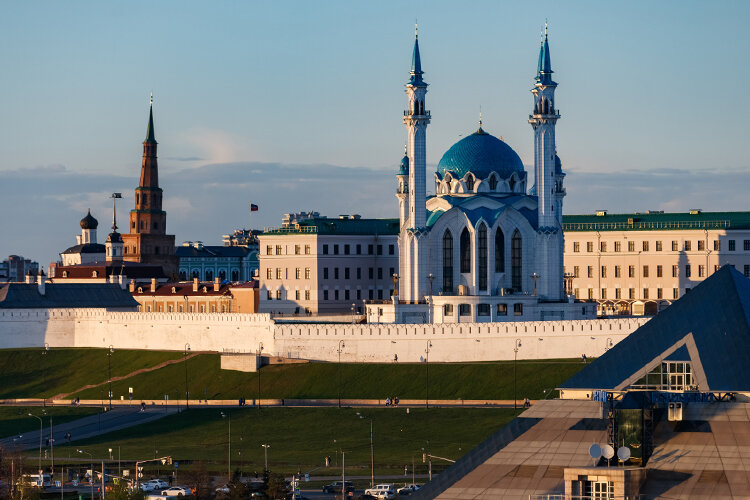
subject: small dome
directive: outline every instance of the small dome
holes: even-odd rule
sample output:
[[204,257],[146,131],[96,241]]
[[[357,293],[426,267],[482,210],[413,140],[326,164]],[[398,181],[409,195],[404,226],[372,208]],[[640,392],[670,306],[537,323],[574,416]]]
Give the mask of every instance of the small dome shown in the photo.
[[122,243],[123,241],[119,232],[114,231],[108,235],[106,242],[109,243]]
[[86,230],[91,229],[97,229],[98,225],[98,221],[91,214],[89,208],[87,215],[80,221],[80,225],[82,229]]
[[405,154],[401,161],[399,170],[397,175],[408,175],[409,171],[409,159],[407,155]]
[[503,141],[485,132],[480,127],[478,131],[462,139],[453,145],[443,156],[438,164],[437,173],[441,180],[448,173],[459,179],[470,172],[478,179],[486,179],[494,171],[503,179],[508,179],[515,172],[521,173],[525,172],[522,161],[515,151]]

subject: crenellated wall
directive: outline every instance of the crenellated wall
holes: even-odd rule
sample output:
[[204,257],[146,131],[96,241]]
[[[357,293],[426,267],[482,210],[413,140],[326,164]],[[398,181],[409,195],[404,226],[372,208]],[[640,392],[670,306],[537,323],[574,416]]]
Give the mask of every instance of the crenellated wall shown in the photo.
[[501,323],[413,324],[277,324],[266,314],[204,313],[158,313],[116,312],[99,309],[73,309],[35,310],[7,310],[0,312],[0,348],[43,347],[46,342],[51,347],[84,347],[183,351],[187,343],[192,351],[256,352],[262,342],[264,354],[333,362],[339,361],[339,344],[342,362],[419,362],[427,359],[429,346],[429,361],[444,362],[505,360],[514,359],[514,348],[518,342],[518,359],[578,358],[582,355],[598,356],[646,322],[647,318]]

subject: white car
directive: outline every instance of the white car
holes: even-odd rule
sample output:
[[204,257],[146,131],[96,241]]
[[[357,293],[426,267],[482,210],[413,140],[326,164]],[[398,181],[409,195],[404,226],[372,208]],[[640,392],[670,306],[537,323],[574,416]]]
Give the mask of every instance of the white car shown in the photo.
[[420,486],[416,484],[410,484],[398,489],[397,492],[400,495],[406,496],[419,490]]
[[140,488],[142,492],[150,492],[154,490],[155,488],[154,484],[150,482],[145,482],[140,484]]
[[161,494],[165,496],[186,496],[191,494],[191,490],[185,487],[174,486],[162,491]]
[[395,488],[393,484],[377,484],[374,488],[370,488],[365,491],[365,495],[370,495],[378,498],[390,500],[395,498]]
[[153,485],[153,489],[155,490],[168,488],[169,487],[168,483],[160,479],[152,479],[146,482],[152,485]]

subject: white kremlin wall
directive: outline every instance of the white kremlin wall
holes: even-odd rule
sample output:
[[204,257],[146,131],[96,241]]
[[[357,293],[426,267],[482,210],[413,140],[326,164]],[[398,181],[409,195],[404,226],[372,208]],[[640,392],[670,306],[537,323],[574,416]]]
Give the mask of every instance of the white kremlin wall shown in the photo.
[[46,342],[51,348],[76,347],[164,350],[183,351],[188,343],[192,351],[242,352],[255,353],[263,343],[263,354],[335,362],[339,359],[339,345],[341,341],[341,362],[418,362],[426,359],[429,342],[429,362],[439,362],[510,360],[514,358],[514,346],[519,340],[518,359],[578,358],[583,354],[593,357],[598,356],[646,322],[648,318],[499,323],[428,324],[424,325],[402,324],[357,325],[353,324],[277,324],[266,314],[204,313],[164,313],[114,312],[101,309],[59,309],[53,310],[20,309],[0,311],[0,348],[26,348],[43,347]]

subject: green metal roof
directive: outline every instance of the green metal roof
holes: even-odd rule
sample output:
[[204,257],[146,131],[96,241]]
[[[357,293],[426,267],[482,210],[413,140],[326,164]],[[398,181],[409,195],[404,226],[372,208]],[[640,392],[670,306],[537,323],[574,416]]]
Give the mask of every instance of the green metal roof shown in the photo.
[[263,235],[304,234],[333,235],[398,235],[400,230],[400,223],[399,219],[309,219],[288,227],[273,228],[264,230]]
[[681,213],[651,212],[642,213],[598,215],[594,214],[578,215],[563,215],[563,230],[567,232],[602,231],[638,231],[661,230],[695,230],[718,229],[750,229],[750,212],[711,212],[693,211]]

